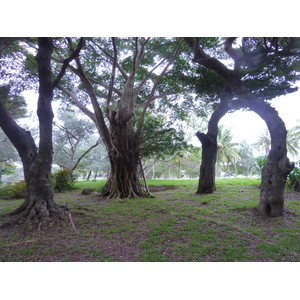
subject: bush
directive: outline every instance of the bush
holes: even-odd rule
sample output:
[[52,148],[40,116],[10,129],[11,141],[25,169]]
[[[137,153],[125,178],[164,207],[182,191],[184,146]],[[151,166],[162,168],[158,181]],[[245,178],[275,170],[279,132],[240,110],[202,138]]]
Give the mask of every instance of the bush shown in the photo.
[[300,171],[299,164],[300,166],[300,161],[294,164],[299,166],[298,167],[296,165],[290,174],[289,172],[287,183],[290,188],[296,191],[300,191]]
[[0,189],[0,197],[12,199],[18,199],[25,198],[26,192],[26,184],[24,180],[22,180],[22,181],[14,183],[11,183],[1,188]]
[[54,180],[54,190],[58,192],[61,192],[72,189],[77,177],[71,170],[65,169],[64,170],[60,170],[52,174],[52,176]]

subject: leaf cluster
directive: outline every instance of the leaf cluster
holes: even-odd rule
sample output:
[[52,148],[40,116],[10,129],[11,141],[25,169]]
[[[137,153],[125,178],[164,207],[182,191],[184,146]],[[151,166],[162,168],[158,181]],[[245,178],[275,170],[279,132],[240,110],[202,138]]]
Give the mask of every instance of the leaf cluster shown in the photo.
[[174,128],[169,127],[165,127],[165,125],[162,117],[156,116],[156,117],[147,115],[149,116],[145,119],[143,133],[141,139],[142,140],[140,152],[143,158],[149,158],[152,156],[162,160],[165,156],[172,155],[177,151],[184,149],[187,145],[184,139],[184,132],[180,130],[178,131]]

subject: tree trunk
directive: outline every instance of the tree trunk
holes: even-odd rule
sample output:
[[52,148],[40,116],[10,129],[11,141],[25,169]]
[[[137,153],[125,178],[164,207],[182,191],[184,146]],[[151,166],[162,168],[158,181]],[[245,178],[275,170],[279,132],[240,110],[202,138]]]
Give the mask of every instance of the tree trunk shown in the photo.
[[139,162],[139,142],[133,130],[133,120],[126,120],[121,121],[113,118],[111,121],[110,131],[111,143],[111,147],[108,148],[108,154],[110,161],[110,172],[106,186],[104,196],[108,196],[110,198],[134,198],[144,196],[146,195],[145,191],[139,180],[138,172]]
[[197,194],[205,194],[212,193],[216,190],[215,181],[215,167],[217,156],[217,141],[216,136],[212,136],[212,135],[208,133],[206,134],[198,132],[196,135],[201,143],[202,145],[202,160],[200,168],[200,173],[198,185]]
[[30,132],[23,130],[15,121],[11,115],[7,112],[3,106],[0,109],[1,114],[0,117],[1,121],[0,125],[13,144],[16,148],[22,160],[26,185],[26,194],[24,203],[21,206],[11,213],[11,215],[19,215],[18,219],[34,221],[49,217],[57,208],[53,201],[53,192],[51,184],[51,169],[53,152],[52,141],[52,127],[53,113],[51,103],[53,96],[53,91],[51,65],[52,43],[49,38],[39,38],[39,49],[36,57],[38,65],[39,81],[39,89],[38,108],[37,112],[39,120],[40,136],[39,148],[37,148]]
[[227,87],[220,93],[220,103],[217,109],[213,113],[208,123],[208,131],[206,134],[197,132],[196,136],[197,136],[202,145],[202,160],[200,168],[200,173],[197,194],[205,194],[212,193],[216,190],[215,181],[215,168],[217,156],[217,152],[218,148],[217,145],[218,123],[222,117],[226,114],[229,108],[228,104],[229,102],[229,91]]
[[284,189],[288,174],[293,170],[294,166],[289,160],[287,156],[286,140],[287,132],[284,122],[279,116],[277,111],[268,103],[257,98],[248,91],[244,86],[240,85],[236,90],[238,97],[244,101],[246,106],[247,106],[253,111],[257,113],[266,123],[271,136],[271,149],[266,163],[262,170],[262,176],[260,200],[258,209],[259,209],[260,214],[275,217],[283,215],[284,197]]
[[90,170],[87,176],[86,180],[89,181],[90,179],[90,178],[92,171]]

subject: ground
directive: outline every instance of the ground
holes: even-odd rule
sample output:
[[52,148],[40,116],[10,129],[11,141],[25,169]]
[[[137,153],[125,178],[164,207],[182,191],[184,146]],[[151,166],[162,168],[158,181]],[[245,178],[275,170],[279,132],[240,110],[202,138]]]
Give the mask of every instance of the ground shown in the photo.
[[[103,199],[94,194],[90,195],[82,195],[80,189],[65,193],[55,194],[55,203],[68,206],[72,215],[67,215],[62,219],[55,219],[40,226],[36,224],[23,224],[0,229],[0,261],[38,261],[47,262],[60,261],[93,262],[106,261],[131,262],[152,261],[186,261],[190,262],[237,261],[300,261],[300,193],[286,191],[284,216],[276,218],[261,217],[257,211],[259,193],[258,180],[229,180],[217,181],[217,191],[213,194],[200,196],[195,194],[197,181],[183,181],[170,184],[157,184],[151,187],[155,199]],[[4,220],[3,214],[20,205],[21,200],[0,200],[0,220]]]

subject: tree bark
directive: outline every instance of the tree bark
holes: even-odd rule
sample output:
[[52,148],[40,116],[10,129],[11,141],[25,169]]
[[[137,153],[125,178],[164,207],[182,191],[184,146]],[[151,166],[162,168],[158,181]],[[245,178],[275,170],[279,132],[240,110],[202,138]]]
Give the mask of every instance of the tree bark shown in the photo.
[[217,156],[217,151],[218,149],[217,144],[218,124],[220,120],[227,112],[229,108],[229,100],[227,92],[224,90],[220,96],[220,103],[217,109],[213,113],[208,123],[208,131],[206,134],[204,133],[197,132],[196,136],[197,136],[202,145],[202,160],[200,168],[199,182],[198,185],[197,194],[207,194],[212,193],[216,190],[215,181],[215,168]]
[[117,116],[122,117],[124,119],[117,118],[115,113],[113,111],[110,124],[110,136],[111,144],[108,148],[108,154],[111,167],[106,186],[104,196],[111,198],[134,198],[144,196],[146,195],[145,191],[139,180],[138,172],[139,162],[139,140],[135,134],[133,126],[134,124],[134,120],[128,119],[129,117],[122,114]]
[[215,167],[217,155],[217,144],[216,137],[208,133],[203,133],[197,132],[196,136],[197,136],[202,145],[202,160],[200,168],[200,172],[198,185],[197,194],[207,194],[212,193],[216,190],[215,181]]
[[236,90],[236,94],[241,98],[250,109],[258,114],[266,123],[271,136],[271,149],[268,155],[268,158],[266,163],[262,170],[262,176],[260,200],[258,209],[261,214],[273,217],[281,216],[283,214],[284,200],[284,190],[288,174],[293,170],[295,164],[291,164],[287,156],[286,140],[287,132],[284,122],[279,116],[277,111],[269,104],[257,98],[244,87],[241,84]]

